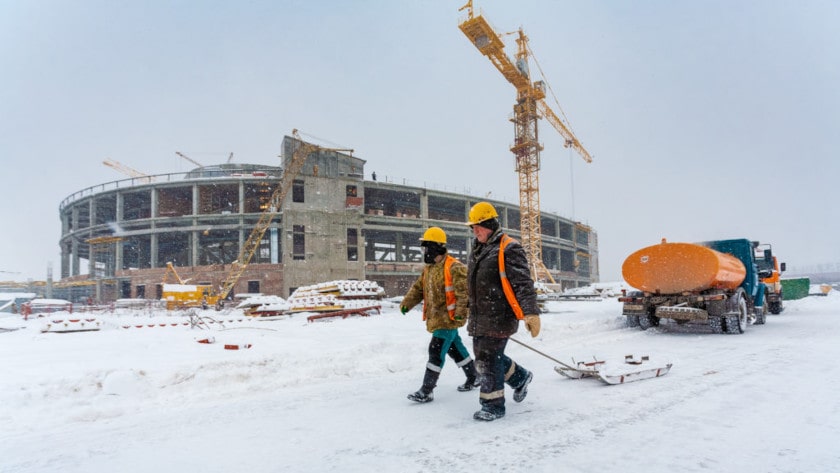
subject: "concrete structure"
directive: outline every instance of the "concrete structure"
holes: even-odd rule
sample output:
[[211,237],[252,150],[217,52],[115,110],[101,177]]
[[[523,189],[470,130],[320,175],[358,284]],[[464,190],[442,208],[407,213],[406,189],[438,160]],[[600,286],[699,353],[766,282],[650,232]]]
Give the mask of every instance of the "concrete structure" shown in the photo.
[[[186,173],[158,175],[111,182],[78,191],[61,202],[61,279],[55,286],[83,288],[83,295],[74,292],[73,299],[89,296],[100,302],[123,298],[159,298],[167,261],[172,261],[181,277],[195,283],[220,285],[280,181],[283,168],[232,163],[198,168]],[[366,279],[379,282],[390,296],[402,295],[421,271],[422,259],[418,239],[426,228],[435,224],[447,231],[451,253],[465,262],[471,240],[471,231],[464,225],[470,206],[483,198],[424,188],[364,179],[364,160],[336,151],[320,151],[310,155],[251,262],[232,293],[267,293],[287,297],[298,286],[339,279]],[[543,260],[557,282],[568,288],[598,282],[597,235],[591,228],[549,213],[542,213]],[[514,237],[519,236],[519,205],[491,200],[499,211],[503,227]],[[287,135],[283,142],[283,162],[287,162],[297,142]]]

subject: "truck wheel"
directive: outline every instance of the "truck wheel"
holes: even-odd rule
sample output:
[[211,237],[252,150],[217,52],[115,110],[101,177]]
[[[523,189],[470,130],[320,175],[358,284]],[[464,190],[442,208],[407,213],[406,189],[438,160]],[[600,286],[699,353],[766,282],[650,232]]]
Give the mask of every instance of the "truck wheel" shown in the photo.
[[709,325],[714,333],[719,334],[723,333],[723,318],[719,316],[709,316],[708,321]]
[[637,315],[626,315],[626,323],[627,327],[638,327],[640,324],[640,317]]
[[639,315],[639,324],[642,330],[646,330],[652,327],[658,326],[660,321],[659,318],[653,315],[645,314],[647,315]]
[[724,323],[724,329],[727,334],[743,334],[746,328],[748,315],[747,308],[747,304],[743,294],[740,294],[738,302],[738,311],[735,313],[730,313],[725,316]]
[[755,318],[754,325],[762,325],[766,323],[766,319],[768,311],[768,303],[765,297],[764,304],[758,307],[754,307],[755,314]]

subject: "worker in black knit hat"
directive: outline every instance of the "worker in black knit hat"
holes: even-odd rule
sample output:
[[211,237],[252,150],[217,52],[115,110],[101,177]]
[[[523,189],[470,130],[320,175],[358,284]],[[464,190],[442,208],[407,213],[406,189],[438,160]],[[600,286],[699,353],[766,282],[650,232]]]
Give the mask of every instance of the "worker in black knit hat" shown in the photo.
[[469,391],[478,386],[477,374],[474,362],[458,334],[458,329],[466,323],[468,314],[466,288],[466,266],[448,253],[446,246],[446,234],[440,227],[430,227],[420,239],[426,265],[421,275],[412,286],[401,302],[400,307],[403,314],[422,301],[423,305],[423,319],[426,323],[426,328],[432,335],[429,347],[429,355],[422,386],[418,391],[408,395],[408,399],[422,403],[433,401],[433,391],[437,383],[447,355],[463,370],[466,376],[465,383],[457,387],[458,391]]

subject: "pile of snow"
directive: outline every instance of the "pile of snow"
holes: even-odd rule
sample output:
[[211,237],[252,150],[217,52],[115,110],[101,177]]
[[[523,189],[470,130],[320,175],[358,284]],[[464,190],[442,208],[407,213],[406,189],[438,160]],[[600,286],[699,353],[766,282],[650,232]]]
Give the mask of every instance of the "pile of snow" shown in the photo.
[[[414,404],[405,397],[420,386],[427,361],[429,336],[418,308],[402,315],[394,304],[385,303],[381,315],[308,323],[303,313],[268,321],[244,316],[239,309],[176,312],[119,310],[98,316],[103,325],[100,331],[60,334],[39,332],[40,321],[15,319],[16,331],[0,332],[0,359],[4,360],[0,393],[0,469],[5,473],[195,471],[338,471],[342,472],[397,471],[643,471],[651,473],[682,471],[836,471],[840,460],[835,443],[840,436],[837,394],[840,388],[840,292],[786,302],[783,314],[769,315],[766,325],[749,327],[743,335],[715,335],[701,327],[666,324],[646,331],[625,327],[620,304],[614,297],[593,301],[548,301],[540,335],[533,339],[522,330],[514,338],[557,360],[622,359],[629,354],[674,362],[667,376],[612,387],[593,379],[569,380],[556,373],[552,359],[510,342],[505,353],[535,374],[525,401],[515,404],[507,387],[507,416],[489,424],[471,418],[479,406],[478,392],[457,392],[465,375],[448,359],[430,404]],[[461,328],[461,336],[472,353],[470,336]],[[190,324],[195,318],[216,323]]]

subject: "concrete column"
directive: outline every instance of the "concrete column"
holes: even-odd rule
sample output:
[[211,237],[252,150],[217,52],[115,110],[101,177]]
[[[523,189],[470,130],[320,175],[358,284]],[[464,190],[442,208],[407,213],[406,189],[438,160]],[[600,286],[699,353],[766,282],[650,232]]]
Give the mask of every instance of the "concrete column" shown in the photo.
[[190,250],[190,257],[189,266],[197,266],[199,259],[199,245],[200,231],[191,231],[190,234],[190,240],[189,244]]
[[420,195],[420,219],[425,220],[429,218],[428,207],[428,194],[424,192]]
[[[114,260],[114,268],[115,272],[123,269],[123,245],[121,241],[115,242]],[[122,193],[117,193],[115,201],[116,208],[115,211],[115,221],[118,227],[121,227],[123,219],[123,207],[124,201]]]
[[[80,265],[78,250],[78,240],[75,238],[71,238],[71,255],[72,253],[71,261],[70,276],[75,276],[79,274],[79,263]],[[73,206],[71,213],[71,225],[72,229],[71,233],[74,233],[78,231],[79,223],[78,206]]]
[[157,188],[152,188],[150,191],[150,210],[151,214],[150,235],[150,268],[158,268],[158,234],[155,232],[158,215],[158,205],[159,193]]
[[[91,197],[88,202],[88,227],[87,234],[92,237],[90,230],[95,225],[96,213],[96,198]],[[96,254],[94,251],[94,245],[87,244],[88,254],[88,278],[93,277],[95,272],[95,258]]]
[[60,279],[70,276],[70,257],[69,250],[66,244],[61,244],[61,270]]

